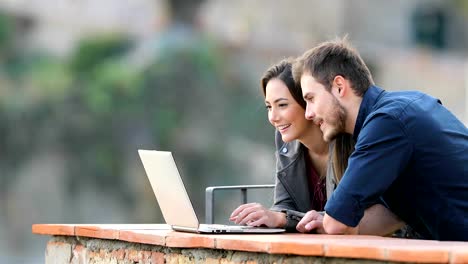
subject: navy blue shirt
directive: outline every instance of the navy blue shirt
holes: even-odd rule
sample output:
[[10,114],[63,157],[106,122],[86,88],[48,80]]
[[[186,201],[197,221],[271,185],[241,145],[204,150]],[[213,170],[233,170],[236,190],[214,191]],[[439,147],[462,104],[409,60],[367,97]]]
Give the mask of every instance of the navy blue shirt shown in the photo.
[[327,214],[348,226],[354,227],[358,225],[366,208],[377,203],[382,199],[389,208],[393,212],[420,234],[427,239],[468,241],[468,128],[433,97],[416,91],[398,92],[387,92],[375,86],[371,86],[363,97],[353,135],[356,141],[355,150],[349,159],[348,167],[339,185],[325,206]]

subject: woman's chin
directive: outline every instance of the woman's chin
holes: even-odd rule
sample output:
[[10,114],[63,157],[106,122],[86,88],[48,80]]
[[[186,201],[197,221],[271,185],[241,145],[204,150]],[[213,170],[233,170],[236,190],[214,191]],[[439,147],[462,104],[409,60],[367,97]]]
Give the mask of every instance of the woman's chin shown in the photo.
[[283,135],[282,133],[282,141],[286,143],[290,142],[294,140],[294,138],[292,138],[292,137],[288,135]]

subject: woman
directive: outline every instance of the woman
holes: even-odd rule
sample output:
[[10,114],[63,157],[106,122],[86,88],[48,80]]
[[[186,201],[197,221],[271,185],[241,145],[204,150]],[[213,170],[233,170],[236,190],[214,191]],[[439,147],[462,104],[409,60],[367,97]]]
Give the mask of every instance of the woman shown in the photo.
[[[291,71],[291,60],[284,60],[269,68],[261,79],[261,86],[264,97],[270,123],[276,128],[276,143],[277,171],[274,206],[269,210],[257,203],[244,204],[235,209],[229,219],[237,224],[256,226],[281,227],[290,232],[294,232],[298,223],[305,214],[301,212],[316,211],[323,211],[327,198],[332,192],[339,177],[334,176],[336,171],[341,176],[346,166],[346,162],[353,145],[349,136],[344,136],[338,140],[342,148],[349,152],[339,151],[340,155],[330,155],[330,147],[328,143],[324,141],[319,127],[312,122],[305,119],[305,110],[306,104],[302,97],[301,88],[294,82]],[[336,161],[334,168],[329,160],[329,155]]]

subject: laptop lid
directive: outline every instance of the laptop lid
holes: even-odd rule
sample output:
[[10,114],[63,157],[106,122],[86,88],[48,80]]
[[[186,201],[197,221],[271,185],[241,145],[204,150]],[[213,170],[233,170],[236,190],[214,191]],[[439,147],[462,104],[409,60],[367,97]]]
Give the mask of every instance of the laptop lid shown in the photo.
[[199,226],[199,222],[185,188],[174,160],[171,152],[150,150],[137,150],[141,159],[152,188],[157,200],[166,223],[174,227],[182,227],[188,231],[196,231]]
[[279,228],[255,227],[245,226],[211,225],[200,225],[179,173],[171,152],[148,150],[138,150],[140,157],[154,193],[158,202],[166,223],[170,225],[174,230],[187,232],[204,233],[280,233],[285,232],[285,229]]

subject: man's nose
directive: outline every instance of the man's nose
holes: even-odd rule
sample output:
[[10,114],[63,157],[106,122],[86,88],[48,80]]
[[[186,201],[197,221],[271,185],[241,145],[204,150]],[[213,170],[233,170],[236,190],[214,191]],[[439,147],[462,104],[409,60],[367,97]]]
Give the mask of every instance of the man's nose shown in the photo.
[[313,120],[315,116],[315,112],[313,111],[311,107],[307,106],[306,109],[305,114],[305,118],[308,120]]

